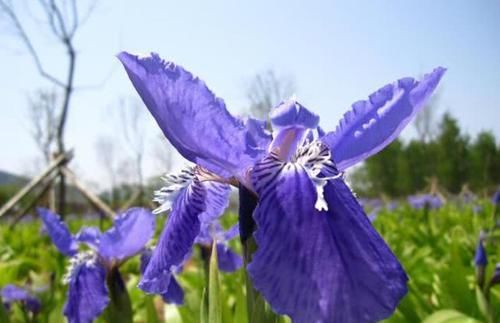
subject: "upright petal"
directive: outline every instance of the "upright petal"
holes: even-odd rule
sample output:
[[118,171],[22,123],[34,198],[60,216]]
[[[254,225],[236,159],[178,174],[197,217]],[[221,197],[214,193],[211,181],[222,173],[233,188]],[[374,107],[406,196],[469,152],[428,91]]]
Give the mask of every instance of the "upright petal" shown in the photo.
[[77,242],[71,234],[67,226],[59,217],[59,216],[47,209],[43,208],[38,208],[37,210],[40,217],[41,217],[48,234],[56,247],[63,254],[70,257],[76,254],[78,247]]
[[435,89],[446,70],[439,66],[433,72],[425,75],[421,81],[417,81],[412,78],[404,78],[392,84],[388,84],[369,96],[369,100],[354,103],[351,110],[346,113],[334,132],[330,132],[322,139],[331,149],[339,171],[342,171],[355,164],[377,153],[393,141],[424,105]]
[[273,129],[273,140],[269,148],[269,152],[272,152],[279,156],[282,161],[287,161],[293,156],[297,149],[308,135],[310,129],[313,129],[317,127],[320,118],[292,98],[281,103],[280,105],[271,111],[270,116]]
[[70,323],[82,323],[91,322],[101,314],[109,302],[108,293],[105,283],[106,271],[99,263],[86,261],[75,266],[70,274],[69,282],[69,286],[66,303],[64,309],[64,314]]
[[94,227],[82,227],[75,237],[76,241],[85,243],[86,244],[90,247],[95,250],[99,250],[99,245],[101,234],[102,234],[98,228]]
[[170,142],[185,158],[223,177],[229,177],[241,173],[248,167],[263,156],[270,140],[270,136],[257,127],[255,121],[245,122],[232,116],[227,110],[223,100],[217,98],[204,82],[174,63],[164,61],[156,54],[144,57],[139,57],[122,51],[118,56],[125,68],[131,81],[147,107]]
[[206,209],[205,199],[206,197],[206,192],[203,185],[195,178],[190,185],[180,191],[173,203],[172,210],[151,258],[145,270],[139,286],[143,290],[148,293],[161,294],[167,292],[172,274],[172,269],[181,265],[191,250],[195,239],[200,230],[200,224],[199,217]]
[[254,213],[257,229],[254,235],[258,248],[248,268],[255,288],[260,291],[277,313],[289,315],[296,323],[315,322],[373,322],[381,320],[391,314],[406,291],[406,275],[395,257],[371,225],[362,209],[341,179],[332,180],[325,185],[324,192],[328,207],[328,211],[319,211],[315,208],[316,190],[305,169],[297,163],[279,163],[269,158],[256,165],[253,175],[254,186],[259,196],[259,203]]
[[141,208],[132,208],[115,217],[113,227],[103,233],[100,239],[99,250],[99,254],[103,257],[109,260],[115,259],[119,261],[132,256],[140,252],[152,237],[155,229],[155,221],[156,217],[149,210]]

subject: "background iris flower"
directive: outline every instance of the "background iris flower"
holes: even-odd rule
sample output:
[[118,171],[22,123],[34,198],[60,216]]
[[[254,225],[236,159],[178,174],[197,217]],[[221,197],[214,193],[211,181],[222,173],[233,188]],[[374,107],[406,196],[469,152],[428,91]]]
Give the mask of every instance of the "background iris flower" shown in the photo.
[[3,305],[7,310],[15,302],[20,302],[26,310],[34,314],[39,313],[41,306],[40,300],[25,289],[14,285],[10,284],[3,287],[0,291],[0,297],[2,301]]
[[[150,211],[140,208],[132,208],[116,216],[112,227],[102,234],[97,228],[87,227],[82,228],[79,233],[73,236],[66,225],[58,216],[47,209],[39,208],[38,212],[44,223],[46,230],[53,242],[61,253],[71,258],[70,265],[66,279],[69,286],[66,303],[64,309],[64,314],[70,322],[90,322],[102,313],[111,299],[113,304],[120,299],[129,304],[119,310],[126,312],[130,305],[125,287],[118,269],[121,264],[129,258],[141,252],[146,244],[153,236],[155,225],[155,217]],[[90,249],[79,251],[78,249],[80,243],[86,244]]]
[[422,209],[426,207],[430,209],[436,209],[440,208],[443,204],[443,201],[441,197],[437,194],[420,194],[422,195],[417,195],[409,196],[408,198],[408,202],[413,208],[418,209]]
[[289,315],[294,322],[374,322],[390,316],[407,290],[407,276],[394,255],[372,226],[362,208],[343,179],[343,171],[380,151],[394,139],[423,106],[438,84],[446,69],[438,68],[418,81],[412,78],[404,78],[383,87],[371,95],[368,100],[356,102],[334,131],[326,133],[318,127],[320,118],[293,99],[283,102],[270,113],[272,133],[267,132],[262,121],[237,119],[228,112],[223,101],[215,96],[203,82],[178,65],[164,61],[156,54],[140,57],[123,52],[119,56],[134,86],[165,135],[181,155],[197,165],[177,175],[170,175],[163,190],[162,211],[173,210],[139,286],[147,292],[161,293],[166,291],[173,267],[179,266],[190,251],[200,231],[200,224],[205,217],[217,218],[224,209],[230,184],[240,188],[240,232],[243,243],[253,236],[257,245],[247,267],[253,284],[277,313]]

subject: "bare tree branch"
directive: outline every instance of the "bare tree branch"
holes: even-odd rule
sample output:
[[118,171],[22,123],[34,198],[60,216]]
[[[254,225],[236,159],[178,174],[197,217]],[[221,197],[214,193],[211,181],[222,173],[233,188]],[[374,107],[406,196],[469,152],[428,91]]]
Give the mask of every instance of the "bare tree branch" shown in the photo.
[[34,61],[40,75],[58,86],[63,87],[66,85],[54,76],[50,74],[45,70],[39,57],[30,39],[26,33],[24,28],[10,5],[7,4],[4,0],[0,0],[0,7],[7,15],[12,22],[20,38],[27,48],[28,51]]

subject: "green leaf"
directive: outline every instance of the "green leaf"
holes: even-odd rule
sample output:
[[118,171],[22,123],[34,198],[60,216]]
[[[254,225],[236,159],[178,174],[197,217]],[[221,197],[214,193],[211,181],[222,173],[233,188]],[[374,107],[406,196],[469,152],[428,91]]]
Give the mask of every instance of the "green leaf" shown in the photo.
[[159,323],[159,319],[157,313],[154,303],[154,297],[150,296],[147,296],[145,301],[147,318],[147,322],[155,323]]
[[432,315],[426,318],[422,323],[479,323],[481,322],[455,310],[451,310],[447,309],[448,310],[441,310],[432,314]]
[[104,314],[108,322],[113,323],[132,323],[133,316],[130,298],[120,273],[117,267],[113,267],[107,274],[106,281],[109,292],[109,296],[110,300],[109,304]]
[[200,308],[200,323],[208,323],[208,306],[207,289],[205,288],[203,288],[201,303]]
[[208,292],[208,323],[222,323],[221,297],[218,266],[216,243],[214,239],[212,246],[211,258],[210,256],[209,280],[208,285],[209,285]]
[[480,288],[480,287],[476,285],[475,292],[476,290],[476,296],[477,304],[482,315],[486,318],[488,322],[493,322],[493,316],[488,302],[483,292]]
[[1,297],[0,298],[0,322],[10,323],[10,320],[8,316],[7,312],[3,304]]

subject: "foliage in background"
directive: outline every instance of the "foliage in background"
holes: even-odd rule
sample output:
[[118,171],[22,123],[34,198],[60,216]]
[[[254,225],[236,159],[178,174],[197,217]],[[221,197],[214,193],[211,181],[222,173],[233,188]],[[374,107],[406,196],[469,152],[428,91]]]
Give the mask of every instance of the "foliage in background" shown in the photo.
[[[476,287],[475,269],[473,260],[479,232],[493,226],[493,206],[488,200],[474,205],[457,205],[449,204],[438,210],[416,210],[404,205],[392,211],[381,211],[373,224],[386,240],[407,271],[410,278],[410,292],[403,300],[395,314],[386,322],[423,322],[436,323],[443,322],[454,316],[470,322],[489,322]],[[37,322],[63,322],[62,307],[65,301],[66,286],[62,284],[62,278],[66,271],[67,262],[53,246],[48,236],[42,233],[38,221],[21,223],[13,229],[0,224],[0,287],[10,283],[27,286],[42,299],[42,311],[37,318]],[[136,287],[139,280],[139,259],[134,258],[121,268],[131,297],[134,313],[134,322],[198,323],[202,316],[204,287],[208,278],[199,249],[195,249],[193,260],[186,264],[184,271],[177,277],[185,292],[185,306],[164,305],[160,297],[148,296]],[[240,270],[231,274],[219,273],[222,322],[247,322],[247,314],[244,271]],[[487,282],[493,274],[495,262],[500,262],[500,235],[498,231],[491,231],[486,245],[490,262],[486,269]],[[490,292],[490,309],[498,320],[500,316],[500,286],[496,285]],[[82,225],[98,225],[97,221],[81,218],[67,219],[74,233]],[[14,322],[24,322],[21,309],[13,308]],[[235,222],[236,215],[232,213],[223,217],[226,228]],[[241,250],[238,241],[231,241],[233,248]],[[290,322],[285,318],[275,318],[273,322]],[[105,222],[100,225],[107,228],[111,223]],[[159,224],[156,231],[163,227]]]
[[491,132],[481,132],[473,140],[460,129],[457,120],[447,113],[442,118],[437,135],[428,141],[414,140],[404,144],[401,140],[396,140],[384,150],[367,160],[363,166],[352,175],[353,186],[361,195],[372,196],[383,194],[393,197],[405,196],[420,191],[428,189],[431,178],[436,178],[441,189],[448,193],[456,194],[460,193],[466,183],[473,192],[488,194],[495,190],[496,186],[500,184],[500,146]]

